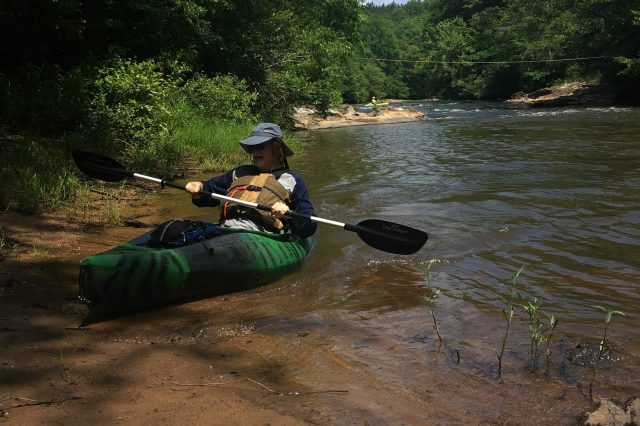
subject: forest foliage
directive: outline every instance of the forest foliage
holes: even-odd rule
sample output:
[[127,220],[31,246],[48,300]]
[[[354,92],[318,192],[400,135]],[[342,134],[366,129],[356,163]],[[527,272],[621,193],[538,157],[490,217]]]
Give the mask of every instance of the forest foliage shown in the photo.
[[640,72],[640,0],[412,0],[402,5],[373,6],[358,0],[43,0],[32,2],[6,0],[0,6],[0,129],[4,134],[27,133],[51,137],[78,131],[112,142],[117,149],[146,145],[172,134],[181,121],[195,118],[238,122],[259,119],[288,124],[293,107],[306,104],[323,111],[342,103],[362,103],[372,98],[398,98],[503,99],[563,81],[580,79],[607,85],[616,90],[621,100],[637,101]]

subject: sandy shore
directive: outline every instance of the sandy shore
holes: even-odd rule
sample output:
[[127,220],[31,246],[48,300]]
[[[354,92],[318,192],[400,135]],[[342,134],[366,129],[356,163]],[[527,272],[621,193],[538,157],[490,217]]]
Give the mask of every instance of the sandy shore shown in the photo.
[[[196,303],[172,308],[173,319],[164,320],[161,314],[149,313],[154,319],[134,316],[82,328],[78,327],[87,312],[85,307],[65,299],[77,293],[77,262],[87,254],[104,250],[126,234],[138,234],[142,230],[93,226],[70,221],[63,213],[29,217],[10,211],[0,215],[5,245],[0,256],[0,424],[14,425],[159,424],[230,425],[294,425],[323,423],[323,414],[299,403],[301,399],[340,399],[341,395],[315,395],[306,397],[292,393],[302,390],[299,385],[272,377],[264,353],[278,353],[277,342],[256,332],[251,335],[252,345],[247,344],[247,334],[234,329],[217,337],[210,337],[208,344],[187,340],[180,329],[169,331],[176,323],[182,327],[193,327],[176,318],[176,312],[184,309],[186,318],[198,318]],[[229,297],[211,301],[220,305],[220,312],[226,311]],[[226,324],[212,329],[235,328]],[[233,319],[222,316],[221,320],[233,323]]]

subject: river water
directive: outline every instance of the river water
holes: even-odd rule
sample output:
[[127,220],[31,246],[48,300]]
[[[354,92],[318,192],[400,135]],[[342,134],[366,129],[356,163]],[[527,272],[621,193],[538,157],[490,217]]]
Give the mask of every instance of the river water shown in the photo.
[[[320,215],[352,222],[368,217],[395,221],[427,231],[430,237],[426,247],[414,256],[400,257],[377,252],[343,232],[323,228],[320,243],[322,255],[313,256],[306,270],[324,277],[315,285],[323,287],[321,310],[333,303],[356,316],[366,316],[374,326],[362,325],[363,332],[385,342],[364,345],[369,365],[383,358],[388,365],[405,362],[388,354],[390,344],[429,348],[435,342],[424,298],[428,288],[441,291],[434,309],[445,344],[463,358],[459,365],[472,365],[482,377],[495,376],[500,339],[505,327],[503,298],[510,293],[503,282],[524,266],[516,281],[517,304],[540,301],[540,319],[548,325],[547,313],[561,318],[550,346],[553,350],[548,375],[578,388],[586,380],[583,367],[591,365],[604,329],[606,313],[593,305],[625,313],[612,316],[607,337],[612,349],[600,367],[608,389],[600,389],[599,396],[625,398],[640,391],[640,189],[640,109],[624,108],[509,109],[500,104],[472,103],[436,103],[416,105],[435,119],[422,122],[326,130],[305,135],[305,155],[291,162],[307,176]],[[506,365],[524,375],[531,358],[528,313],[518,307],[515,314],[515,331],[507,343]],[[416,370],[408,366],[399,381],[416,380]],[[538,363],[545,363],[543,349]],[[327,304],[327,292],[334,295]]]
[[[290,159],[291,166],[305,176],[319,217],[350,223],[372,218],[397,222],[426,231],[430,236],[425,248],[411,256],[390,255],[367,246],[356,234],[321,224],[318,245],[300,270],[263,288],[150,313],[134,329],[120,325],[100,331],[108,338],[159,342],[165,336],[181,335],[184,341],[205,345],[225,338],[224,345],[243,347],[248,341],[261,342],[265,365],[277,365],[279,382],[311,389],[343,389],[348,395],[321,394],[304,404],[320,411],[328,424],[467,424],[574,424],[576,416],[590,406],[589,393],[593,363],[604,331],[606,312],[593,305],[627,314],[614,314],[606,332],[609,350],[597,366],[593,396],[625,400],[640,393],[640,176],[640,109],[618,108],[507,109],[503,104],[436,102],[411,105],[424,110],[431,119],[409,123],[342,128],[299,133],[304,151]],[[547,368],[546,345],[542,342],[537,357],[532,355],[528,313],[520,306],[538,300],[540,321],[547,327],[550,314],[561,318],[549,345],[551,351]],[[165,220],[172,217],[204,218],[211,213],[189,205],[179,191],[164,191],[155,215]],[[500,382],[497,357],[507,325],[503,313],[510,288],[504,283],[523,267],[517,278],[514,319],[505,345]],[[300,401],[279,402],[288,410]],[[440,340],[432,323],[436,318]]]

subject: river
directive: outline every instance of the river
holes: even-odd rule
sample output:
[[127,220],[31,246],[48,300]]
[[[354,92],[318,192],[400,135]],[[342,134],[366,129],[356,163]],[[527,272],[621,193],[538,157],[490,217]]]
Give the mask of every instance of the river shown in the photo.
[[[553,350],[547,375],[582,390],[589,378],[584,367],[591,365],[604,331],[606,312],[595,306],[626,313],[613,315],[606,335],[611,349],[601,364],[598,395],[623,399],[640,391],[640,327],[640,141],[640,110],[629,108],[508,109],[501,104],[471,103],[418,104],[433,121],[329,130],[305,134],[305,156],[293,162],[308,178],[320,216],[336,217],[353,222],[370,217],[400,222],[429,232],[427,247],[412,257],[398,257],[374,251],[344,232],[326,229],[321,235],[322,256],[313,256],[306,270],[322,277],[315,285],[322,287],[317,307],[323,310],[341,308],[353,318],[368,318],[357,328],[376,343],[346,343],[351,355],[373,368],[398,369],[397,382],[420,383],[419,362],[394,356],[388,349],[396,345],[428,352],[438,343],[424,302],[429,288],[441,290],[434,309],[445,344],[460,353],[460,368],[488,378],[497,374],[497,355],[506,323],[502,313],[509,290],[503,282],[524,266],[516,281],[518,304],[540,301],[539,318],[548,326],[548,314],[561,318],[550,345]],[[537,377],[526,370],[531,361],[528,312],[518,306],[515,315],[516,326],[507,343],[507,378],[517,373]],[[458,397],[447,396],[440,401],[458,401]],[[544,365],[545,354],[541,348],[539,364]]]
[[[417,122],[332,129],[300,133],[303,151],[290,159],[291,166],[306,178],[319,217],[350,223],[372,218],[397,222],[426,231],[430,238],[422,250],[411,256],[392,255],[369,247],[355,234],[321,224],[318,245],[301,269],[271,285],[241,293],[200,301],[145,314],[135,323],[114,321],[97,328],[106,340],[162,343],[179,336],[184,343],[242,348],[256,344],[265,363],[245,369],[282,387],[345,390],[346,394],[319,393],[312,399],[268,401],[288,412],[298,410],[303,418],[329,424],[545,424],[574,424],[577,416],[590,407],[589,390],[607,311],[616,311],[607,327],[607,351],[597,365],[592,396],[624,400],[640,393],[640,250],[640,109],[624,107],[539,109],[507,108],[502,104],[431,102],[411,105],[424,110],[431,119]],[[190,206],[180,191],[164,191],[154,214],[159,221],[174,217],[207,218],[210,212]],[[560,319],[548,346],[541,341],[536,357],[532,352],[529,316],[522,306],[537,302],[543,335],[552,314]],[[510,293],[508,281],[523,267],[515,282],[515,311],[499,372],[497,358],[506,329],[505,311]],[[323,415],[310,416],[310,407]]]

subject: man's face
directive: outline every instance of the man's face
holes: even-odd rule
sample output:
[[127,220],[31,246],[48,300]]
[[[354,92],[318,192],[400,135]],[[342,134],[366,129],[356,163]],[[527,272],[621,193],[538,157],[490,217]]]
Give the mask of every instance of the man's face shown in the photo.
[[268,171],[280,167],[280,144],[276,141],[272,140],[262,144],[253,146],[249,149],[252,155],[254,165],[262,171]]

